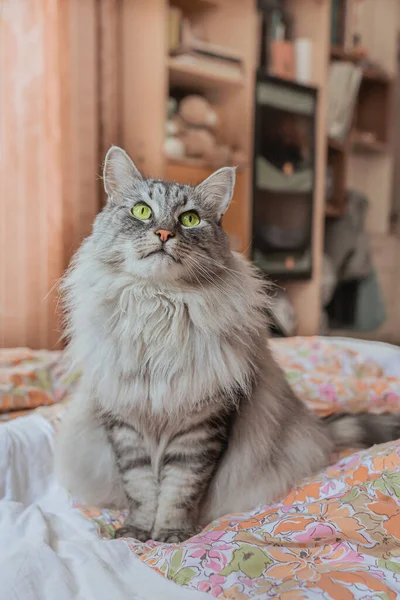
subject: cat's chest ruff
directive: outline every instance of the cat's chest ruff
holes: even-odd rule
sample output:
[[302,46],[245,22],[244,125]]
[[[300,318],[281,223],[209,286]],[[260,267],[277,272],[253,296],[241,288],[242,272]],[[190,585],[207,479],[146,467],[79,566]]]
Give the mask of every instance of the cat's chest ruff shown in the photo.
[[198,367],[195,366],[204,359],[204,353],[215,353],[216,348],[220,348],[219,337],[219,332],[210,332],[206,326],[207,315],[204,314],[204,327],[198,324],[193,321],[189,304],[184,298],[172,299],[168,296],[158,295],[154,297],[137,298],[126,307],[121,309],[118,322],[114,329],[113,334],[114,341],[119,347],[119,355],[124,363],[130,359],[131,363],[137,366],[147,377],[166,376],[167,369],[169,374],[181,370],[182,375],[187,374]]
[[130,339],[133,343],[144,344],[160,351],[165,351],[169,348],[181,344],[183,340],[189,333],[193,336],[197,334],[190,318],[187,304],[182,300],[172,300],[166,296],[158,296],[154,297],[140,298],[131,303],[127,310],[121,310],[119,327],[116,328],[116,334]]
[[215,307],[203,297],[187,299],[183,294],[177,298],[161,295],[138,297],[133,294],[118,304],[118,311],[111,312],[105,317],[110,326],[105,340],[108,348],[98,386],[98,393],[104,398],[114,397],[114,403],[123,409],[133,406],[148,407],[157,412],[165,409],[170,414],[185,408],[212,404],[232,390],[246,386],[250,369],[247,346],[238,343],[236,338],[231,339],[220,313],[221,307]]

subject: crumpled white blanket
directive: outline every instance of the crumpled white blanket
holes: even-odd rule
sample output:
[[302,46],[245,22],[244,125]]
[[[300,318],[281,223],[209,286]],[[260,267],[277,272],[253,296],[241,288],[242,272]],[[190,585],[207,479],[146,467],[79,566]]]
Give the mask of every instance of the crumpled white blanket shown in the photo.
[[53,475],[53,428],[41,415],[33,414],[0,425],[0,600],[203,600],[211,596],[183,588],[165,579],[140,561],[123,540],[107,541],[99,538],[95,525],[70,506],[67,494],[57,483]]

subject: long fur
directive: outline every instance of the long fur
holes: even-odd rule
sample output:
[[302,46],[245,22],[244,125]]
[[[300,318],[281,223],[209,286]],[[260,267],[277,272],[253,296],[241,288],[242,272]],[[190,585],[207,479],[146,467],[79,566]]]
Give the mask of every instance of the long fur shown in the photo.
[[[114,148],[105,169],[105,183],[110,199],[106,209],[97,217],[92,234],[83,244],[74,259],[65,280],[63,290],[67,318],[68,356],[72,367],[83,370],[78,391],[60,431],[57,452],[57,468],[63,484],[91,505],[129,506],[129,516],[121,534],[167,541],[181,541],[195,532],[199,522],[207,522],[226,513],[246,510],[279,498],[298,481],[325,467],[335,446],[387,440],[398,435],[399,422],[351,416],[324,422],[314,417],[296,397],[269,351],[265,282],[247,261],[229,250],[219,221],[233,192],[234,171],[222,169],[197,188],[143,179],[125,154]],[[136,223],[128,211],[136,201],[145,201],[153,210],[152,223]],[[189,232],[177,224],[180,212],[195,208],[202,217],[198,230]],[[170,256],[147,254],[161,244],[154,234],[157,227],[172,230],[175,237],[168,242]]]

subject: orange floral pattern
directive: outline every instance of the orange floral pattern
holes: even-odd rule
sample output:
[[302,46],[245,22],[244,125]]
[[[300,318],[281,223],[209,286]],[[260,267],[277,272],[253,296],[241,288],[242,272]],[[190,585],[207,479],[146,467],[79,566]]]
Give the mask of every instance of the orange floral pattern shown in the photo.
[[[269,507],[261,507],[250,513],[228,516],[212,524],[201,533],[180,546],[154,543],[140,544],[129,541],[130,548],[145,562],[172,580],[209,593],[219,599],[246,600],[253,598],[330,598],[336,600],[359,598],[365,600],[378,598],[395,600],[400,594],[400,441],[346,457],[293,492],[279,504]],[[379,470],[384,463],[392,465],[391,469]]]

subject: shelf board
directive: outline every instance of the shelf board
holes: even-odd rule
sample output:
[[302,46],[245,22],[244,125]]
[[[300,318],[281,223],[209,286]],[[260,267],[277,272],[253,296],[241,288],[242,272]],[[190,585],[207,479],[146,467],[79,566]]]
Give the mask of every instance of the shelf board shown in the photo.
[[332,139],[334,138],[329,138],[328,141],[328,147],[334,150],[341,152],[345,152],[347,149],[347,144],[346,142],[342,142],[338,140]]
[[225,88],[228,86],[236,87],[244,85],[244,80],[242,74],[226,73],[222,72],[218,73],[211,69],[207,65],[199,64],[192,64],[180,62],[177,59],[169,57],[168,60],[168,65],[170,80],[170,84],[184,87],[193,88],[205,91],[218,88]]
[[386,143],[378,140],[370,140],[366,138],[361,134],[355,132],[352,134],[351,141],[352,149],[357,152],[384,153],[388,151],[388,147]]
[[345,60],[351,62],[357,62],[365,59],[365,56],[356,52],[347,51],[343,48],[339,46],[331,46],[330,53],[332,58],[340,60]]
[[344,214],[344,210],[331,204],[327,204],[325,208],[325,216],[329,217],[333,217],[337,218],[342,216]]
[[[178,159],[166,156],[167,165],[185,168],[193,168],[204,169],[214,171],[221,167],[219,165],[212,164],[204,159],[194,158],[186,158]],[[247,163],[237,167],[237,171],[242,171],[248,167]],[[229,164],[225,166],[230,166]]]
[[392,82],[392,78],[385,72],[379,69],[372,67],[367,67],[363,69],[363,78],[372,82],[382,83],[388,85]]
[[216,8],[221,5],[221,1],[217,0],[171,0],[170,5],[180,8],[183,12],[188,13],[200,12],[202,11]]
[[388,148],[386,143],[376,140],[371,140],[367,139],[361,134],[355,132],[351,134],[350,143],[348,141],[342,142],[332,139],[328,139],[328,147],[339,152],[345,153],[351,150],[355,152],[360,152],[383,153],[387,152]]
[[387,84],[391,83],[392,79],[384,70],[373,66],[363,66],[362,61],[366,61],[366,57],[356,52],[346,52],[343,48],[335,46],[331,46],[331,58],[355,63],[361,63],[361,68],[363,68],[363,78],[370,81]]
[[276,190],[260,186],[256,182],[255,187],[255,191],[266,194],[270,196],[274,196],[279,199],[284,200],[288,197],[292,198],[296,197],[300,197],[304,199],[307,196],[312,199],[314,195],[314,191],[313,189],[306,191],[299,191],[295,189],[286,189]]
[[179,167],[187,167],[203,169],[208,169],[212,170],[214,168],[206,160],[194,158],[186,158],[178,159],[166,156],[167,165],[171,165]]

